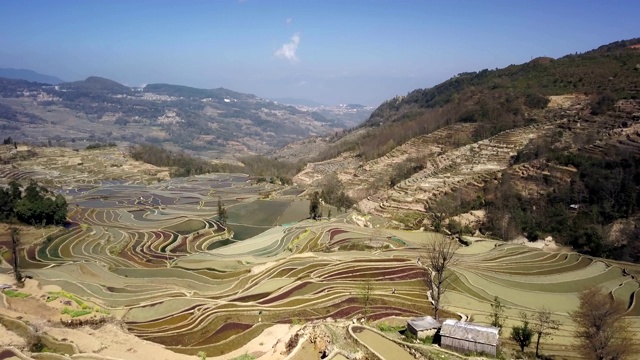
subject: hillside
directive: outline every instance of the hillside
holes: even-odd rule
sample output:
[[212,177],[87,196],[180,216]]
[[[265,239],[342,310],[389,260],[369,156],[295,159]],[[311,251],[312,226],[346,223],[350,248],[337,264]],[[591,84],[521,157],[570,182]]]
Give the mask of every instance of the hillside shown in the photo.
[[[536,58],[525,64],[509,66],[503,69],[486,70],[458,74],[449,80],[432,88],[414,90],[404,97],[393,99],[384,103],[374,111],[365,126],[378,126],[380,122],[402,121],[412,117],[411,112],[423,109],[441,108],[448,104],[456,102],[464,95],[482,98],[488,94],[499,95],[507,93],[531,104],[536,95],[550,96],[571,93],[586,93],[591,94],[606,90],[621,98],[631,97],[640,91],[638,61],[638,49],[632,46],[640,43],[640,38],[601,46],[597,49],[580,54],[567,55],[558,59],[543,57]],[[467,118],[453,120],[471,120],[472,114],[464,114]],[[480,105],[478,100],[475,105]]]
[[[432,88],[415,90],[404,97],[390,100],[382,104],[361,127],[307,145],[318,145],[313,152],[307,149],[311,162],[294,179],[295,183],[315,186],[338,179],[363,212],[381,215],[397,226],[468,232],[478,230],[509,241],[521,235],[533,240],[550,236],[585,253],[618,259],[640,261],[640,242],[635,240],[634,223],[640,216],[639,177],[635,175],[640,131],[640,51],[630,46],[639,43],[639,39],[605,45],[595,50],[558,59],[542,58],[501,69],[462,74]],[[286,152],[296,151],[290,146]]]
[[68,82],[60,84],[59,88],[65,91],[72,91],[84,93],[92,93],[103,92],[109,94],[128,94],[132,92],[132,89],[126,86],[112,80],[95,76],[91,76],[82,81]]
[[65,81],[54,76],[42,74],[36,72],[31,70],[25,69],[0,68],[0,78],[14,79],[56,85],[64,82]]
[[56,86],[19,80],[0,79],[0,128],[5,136],[9,136],[20,142],[52,143],[101,142],[149,143],[164,144],[170,148],[194,151],[216,157],[268,152],[279,148],[289,143],[309,137],[327,134],[348,127],[338,119],[329,119],[317,112],[300,110],[292,106],[280,105],[253,95],[240,93],[223,88],[211,89],[201,89],[169,84],[151,84],[141,89],[131,88],[108,79],[93,76],[81,81],[63,83]]
[[318,107],[325,106],[324,104],[308,99],[284,97],[286,98],[271,98],[270,100],[281,104],[296,105],[311,107]]

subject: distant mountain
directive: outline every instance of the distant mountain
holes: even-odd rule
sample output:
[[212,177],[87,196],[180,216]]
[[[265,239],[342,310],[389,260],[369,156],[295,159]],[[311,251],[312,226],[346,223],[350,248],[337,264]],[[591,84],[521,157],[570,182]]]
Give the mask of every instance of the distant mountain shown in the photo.
[[81,81],[62,83],[56,86],[22,80],[0,78],[0,132],[5,136],[11,136],[19,141],[39,142],[43,140],[108,142],[119,141],[129,143],[155,143],[212,155],[233,154],[265,153],[310,136],[326,135],[349,126],[338,118],[328,118],[318,112],[300,110],[293,106],[275,103],[250,94],[239,93],[225,88],[203,89],[167,84],[150,84],[141,89],[134,89],[111,80],[99,77],[90,77]]
[[242,99],[244,100],[249,99],[258,99],[255,95],[240,93],[225,88],[207,89],[202,89],[179,85],[157,83],[159,84],[148,84],[143,89],[144,92],[176,97],[195,99],[209,99],[222,100],[226,99],[229,100],[233,99],[237,100]]
[[65,81],[57,77],[38,73],[34,71],[26,69],[0,68],[0,77],[4,78],[13,79],[17,79],[40,83],[51,84],[56,85]]
[[294,105],[312,107],[317,107],[324,106],[326,105],[309,99],[293,98],[286,97],[284,98],[273,98],[269,100],[276,102],[280,104]]
[[86,79],[81,81],[69,82],[60,84],[60,88],[64,90],[86,91],[91,92],[105,92],[123,94],[132,92],[132,89],[126,86],[112,80],[95,76],[91,76]]

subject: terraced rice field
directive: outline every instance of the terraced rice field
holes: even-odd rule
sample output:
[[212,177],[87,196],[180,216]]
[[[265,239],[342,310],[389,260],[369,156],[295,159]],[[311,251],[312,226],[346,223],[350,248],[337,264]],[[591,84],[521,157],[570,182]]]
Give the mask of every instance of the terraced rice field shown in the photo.
[[[272,185],[255,185],[244,175],[217,174],[184,179],[173,179],[142,185],[131,179],[112,181],[66,177],[69,187],[79,191],[69,192],[71,226],[24,248],[20,255],[23,272],[45,285],[55,285],[106,310],[123,321],[129,332],[141,338],[161,344],[176,352],[193,355],[204,350],[208,356],[224,355],[241,347],[273,324],[301,322],[325,318],[346,319],[363,315],[357,289],[366,280],[373,280],[374,287],[369,319],[375,320],[393,316],[410,317],[432,313],[423,279],[427,270],[416,260],[424,255],[424,246],[441,234],[364,228],[357,225],[351,214],[341,214],[330,221],[301,220],[308,214],[308,201],[290,194],[267,200],[260,194],[283,190]],[[589,286],[598,285],[628,305],[628,315],[636,334],[640,333],[640,285],[635,274],[640,274],[640,267],[630,264],[609,262],[572,253],[555,253],[488,240],[476,240],[471,246],[460,249],[451,287],[444,299],[445,316],[457,317],[456,312],[470,316],[474,322],[487,323],[491,303],[497,295],[507,307],[508,326],[516,324],[519,310],[534,311],[546,305],[563,325],[552,341],[542,341],[543,352],[573,358],[570,347],[573,324],[568,313],[576,308],[578,292]],[[230,217],[228,228],[219,223],[216,216],[218,197],[227,205]],[[10,272],[10,265],[3,260],[0,272]],[[52,183],[62,183],[63,179],[52,176]],[[376,339],[364,338],[363,342],[370,343]]]

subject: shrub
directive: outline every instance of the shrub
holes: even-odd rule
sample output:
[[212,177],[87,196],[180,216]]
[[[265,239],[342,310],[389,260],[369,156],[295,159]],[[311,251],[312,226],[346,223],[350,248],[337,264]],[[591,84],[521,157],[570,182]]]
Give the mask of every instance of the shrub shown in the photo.
[[546,97],[537,93],[530,93],[525,96],[524,103],[528,108],[535,109],[542,109],[546,108],[550,100]]
[[382,331],[383,332],[398,332],[406,328],[404,327],[406,326],[393,326],[389,324],[385,323],[381,323],[377,325],[378,330]]
[[11,290],[7,290],[3,293],[8,297],[17,298],[26,298],[30,296],[31,296],[31,294],[25,293],[9,289]]
[[64,307],[61,312],[61,314],[65,314],[69,315],[73,318],[82,316],[90,314],[93,312],[92,309],[75,310],[67,307]]
[[613,110],[615,103],[616,99],[613,94],[608,92],[604,92],[606,93],[601,94],[597,97],[592,105],[591,110],[591,115],[600,115],[604,114],[609,111]]

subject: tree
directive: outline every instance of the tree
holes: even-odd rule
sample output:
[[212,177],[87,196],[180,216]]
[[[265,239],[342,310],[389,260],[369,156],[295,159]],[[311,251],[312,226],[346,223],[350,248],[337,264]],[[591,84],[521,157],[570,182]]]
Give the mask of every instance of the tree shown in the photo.
[[537,335],[536,344],[536,357],[539,357],[539,347],[541,338],[545,336],[550,336],[553,332],[558,330],[560,323],[556,320],[552,319],[552,313],[548,308],[544,307],[539,311],[538,311],[532,319],[532,328],[533,332]]
[[490,316],[492,320],[490,325],[499,329],[500,336],[502,332],[502,328],[504,325],[504,321],[503,317],[504,309],[502,304],[497,296],[495,296],[494,301],[491,305],[492,311]]
[[320,218],[321,216],[320,195],[319,191],[315,191],[311,196],[310,198],[309,213],[311,219],[316,220]]
[[609,111],[613,110],[615,105],[616,99],[612,93],[607,91],[601,94],[596,98],[592,100],[591,113],[593,115],[600,115],[604,114]]
[[522,318],[522,326],[514,326],[510,335],[511,339],[515,341],[519,346],[521,351],[524,351],[525,347],[528,347],[531,343],[533,336],[533,330],[529,327],[529,323],[528,318],[526,314],[521,314]]
[[219,196],[217,205],[218,207],[218,219],[220,223],[224,226],[228,225],[227,224],[228,218],[227,210],[222,201],[220,197]]
[[431,205],[425,204],[425,209],[429,214],[431,218],[431,224],[433,228],[436,232],[440,232],[442,230],[444,221],[453,214],[454,203],[449,199],[445,198],[441,198]]
[[373,288],[373,285],[371,279],[366,279],[361,285],[359,289],[358,294],[363,306],[364,318],[365,324],[367,321]]
[[354,200],[346,194],[344,186],[337,176],[333,173],[325,178],[323,182],[320,194],[320,198],[324,201],[324,203],[333,205],[337,207],[339,212],[342,207],[345,211],[353,206]]
[[19,269],[19,263],[18,250],[20,243],[20,238],[19,236],[20,232],[18,228],[12,226],[10,229],[10,234],[12,242],[12,247],[13,265],[14,275],[17,282],[22,282],[22,276]]
[[15,213],[18,220],[24,223],[33,225],[40,224],[61,224],[65,222],[66,218],[68,205],[64,196],[58,194],[54,198],[50,190],[40,186],[36,182],[32,180],[29,185],[25,188],[23,197],[15,204]]
[[593,287],[584,291],[579,296],[579,308],[570,314],[576,325],[575,336],[578,340],[575,348],[585,359],[606,360],[619,360],[630,359],[637,354],[637,348],[634,344],[629,322],[623,317],[627,307],[620,301],[612,299],[609,295],[598,288]]
[[439,321],[439,312],[441,305],[441,301],[446,291],[449,284],[449,278],[453,273],[448,269],[456,263],[455,253],[458,247],[458,243],[452,239],[439,236],[426,246],[426,264],[430,269],[425,278],[425,282],[431,294],[434,308],[435,319]]

